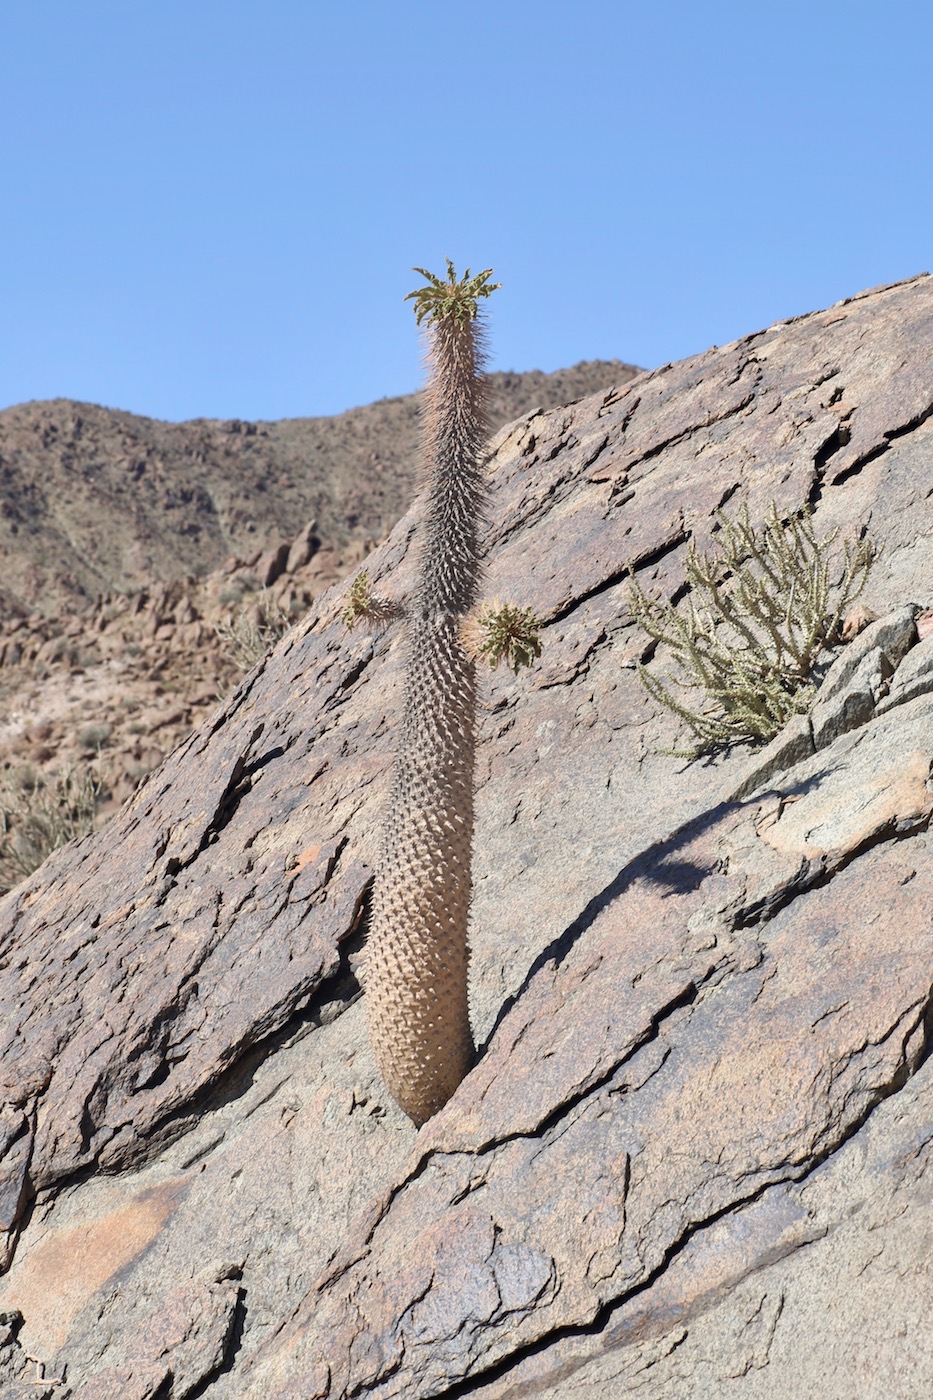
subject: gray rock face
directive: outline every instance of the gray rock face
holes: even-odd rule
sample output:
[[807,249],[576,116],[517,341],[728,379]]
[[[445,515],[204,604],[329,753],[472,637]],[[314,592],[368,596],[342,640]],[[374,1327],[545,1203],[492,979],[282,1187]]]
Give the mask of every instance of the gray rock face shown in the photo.
[[[9,1268],[0,1283],[0,1385],[63,1397],[126,1397],[535,1396],[916,1397],[933,1378],[933,1278],[929,1272],[933,1078],[929,1056],[933,998],[933,663],[913,619],[933,603],[933,279],[871,292],[502,430],[494,445],[488,593],[534,606],[545,621],[543,659],[532,675],[489,680],[478,774],[472,1006],[481,1058],[448,1105],[417,1134],[381,1090],[366,1043],[355,968],[365,913],[370,856],[394,741],[401,671],[397,639],[347,636],[338,623],[343,591],[335,589],[97,835],[59,853],[0,905],[4,1101],[0,1193]],[[658,752],[676,742],[672,717],[656,713],[633,668],[644,647],[627,610],[627,566],[654,592],[677,593],[687,541],[706,542],[719,504],[747,498],[752,518],[812,502],[819,533],[868,520],[882,552],[865,598],[880,618],[840,655],[816,709],[765,751],[680,764]],[[412,515],[368,561],[374,585],[402,591],[413,574]]]

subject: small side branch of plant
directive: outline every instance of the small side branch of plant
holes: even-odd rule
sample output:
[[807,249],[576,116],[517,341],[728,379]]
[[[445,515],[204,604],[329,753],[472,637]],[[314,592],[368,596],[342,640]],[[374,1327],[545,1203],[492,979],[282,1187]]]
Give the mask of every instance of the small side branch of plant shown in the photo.
[[462,640],[467,653],[475,661],[483,661],[493,670],[503,661],[517,674],[523,666],[531,666],[542,650],[539,634],[541,623],[530,606],[523,607],[494,600],[480,606],[476,612],[465,620],[462,629]]
[[649,597],[633,575],[629,601],[633,617],[652,639],[666,647],[675,668],[664,680],[641,665],[638,672],[650,696],[677,716],[694,741],[688,752],[693,755],[741,742],[764,743],[771,739],[793,715],[808,712],[817,691],[813,672],[822,653],[838,641],[842,619],[865,585],[877,552],[865,534],[838,542],[838,530],[818,539],[808,508],[801,508],[788,520],[781,519],[773,502],[768,517],[755,527],[745,505],[731,521],[720,514],[721,531],[715,550],[705,554],[691,546],[685,563],[689,593],[678,607]]
[[[503,660],[517,675],[522,666],[530,666],[541,653],[539,633],[541,624],[531,607],[501,602],[497,599],[483,604],[463,620],[460,637],[468,655],[474,662],[482,662],[494,670]],[[367,570],[361,570],[350,585],[345,606],[339,617],[349,632],[362,625],[377,632],[406,615],[404,603],[373,592]]]
[[347,630],[352,632],[359,624],[373,630],[381,630],[404,615],[405,609],[403,604],[372,591],[368,571],[364,569],[357,573],[348,592],[346,605],[340,615],[340,619]]

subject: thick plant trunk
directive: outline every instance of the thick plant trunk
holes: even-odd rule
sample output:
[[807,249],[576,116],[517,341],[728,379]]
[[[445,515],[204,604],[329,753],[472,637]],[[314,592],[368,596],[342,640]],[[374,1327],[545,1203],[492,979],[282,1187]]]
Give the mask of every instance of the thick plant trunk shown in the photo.
[[375,1060],[392,1095],[418,1126],[440,1109],[469,1070],[474,1053],[468,1010],[468,921],[470,904],[476,690],[475,665],[461,642],[462,622],[477,601],[481,574],[479,540],[486,490],[480,457],[486,433],[480,347],[476,320],[440,314],[431,325],[431,368],[424,428],[428,493],[418,588],[407,613],[408,649],[404,716],[373,899],[364,987]]

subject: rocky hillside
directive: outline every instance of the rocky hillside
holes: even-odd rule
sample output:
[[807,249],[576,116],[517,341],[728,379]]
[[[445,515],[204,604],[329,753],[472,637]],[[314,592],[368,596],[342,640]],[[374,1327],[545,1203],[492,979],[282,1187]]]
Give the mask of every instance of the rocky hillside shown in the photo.
[[[246,558],[290,540],[313,518],[322,542],[335,549],[382,537],[410,505],[416,462],[418,396],[409,395],[354,409],[337,417],[258,422],[198,420],[180,425],[66,400],[25,404],[0,412],[0,620],[37,608],[49,616],[80,607],[102,593],[133,590],[218,569],[229,555]],[[496,427],[535,407],[566,403],[633,376],[634,367],[596,360],[554,373],[493,374],[492,421]]]
[[[489,593],[532,605],[544,619],[542,659],[534,672],[490,678],[478,771],[472,1005],[481,1057],[446,1108],[418,1133],[383,1094],[367,1047],[357,974],[373,843],[396,733],[401,656],[397,637],[347,635],[338,622],[346,585],[330,589],[97,834],[61,852],[0,902],[0,1193],[7,1273],[0,1281],[0,1388],[84,1400],[448,1397],[679,1400],[906,1400],[928,1393],[933,1372],[933,1278],[929,1266],[929,1201],[933,1177],[933,785],[933,492],[933,279],[921,277],[776,326],[563,408],[532,413],[503,430],[495,443]],[[879,618],[836,654],[812,716],[800,717],[764,752],[673,760],[677,723],[646,696],[633,662],[664,671],[629,612],[629,566],[652,595],[681,597],[688,544],[708,541],[723,502],[757,517],[811,503],[818,533],[867,525],[881,552],[864,599]],[[376,585],[402,591],[412,574],[412,514],[368,558]]]
[[322,544],[313,522],[292,541],[242,560],[231,558],[224,567],[205,576],[155,582],[132,593],[102,594],[89,610],[54,618],[35,613],[0,624],[0,805],[6,829],[0,831],[0,893],[15,883],[32,860],[17,854],[34,811],[58,800],[61,783],[85,796],[93,785],[93,800],[82,804],[81,826],[101,825],[183,738],[215,708],[256,660],[305,612],[315,596],[364,557],[371,542],[352,542],[337,551]]

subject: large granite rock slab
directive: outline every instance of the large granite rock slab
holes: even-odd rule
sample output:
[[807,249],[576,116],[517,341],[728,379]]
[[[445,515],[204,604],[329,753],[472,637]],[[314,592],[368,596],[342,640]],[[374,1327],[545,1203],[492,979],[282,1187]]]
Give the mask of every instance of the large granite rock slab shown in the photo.
[[[541,1396],[917,1396],[933,1375],[929,1241],[933,900],[930,853],[933,666],[915,620],[933,604],[933,280],[925,277],[870,293],[504,428],[493,445],[489,593],[534,605],[545,620],[543,661],[532,674],[489,680],[479,765],[472,1003],[482,1056],[444,1111],[417,1134],[381,1091],[366,1043],[357,972],[374,842],[400,701],[400,643],[342,632],[340,588],[330,593],[96,836],[61,852],[0,904],[0,988],[3,1032],[0,1188],[8,1272],[0,1282],[0,1385],[65,1397]],[[707,540],[719,505],[747,500],[752,516],[811,502],[819,531],[867,523],[883,550],[865,598],[882,620],[835,673],[819,715],[764,757],[740,751],[691,763],[666,757],[677,729],[646,697],[633,665],[646,650],[627,609],[627,567],[652,591],[678,594],[687,542]],[[368,561],[383,590],[403,592],[412,573],[413,512]]]

